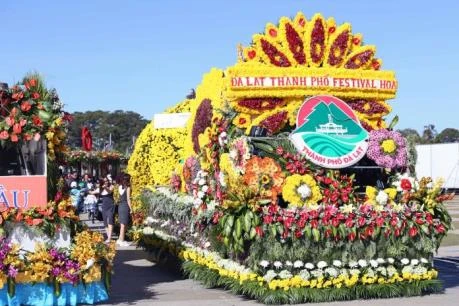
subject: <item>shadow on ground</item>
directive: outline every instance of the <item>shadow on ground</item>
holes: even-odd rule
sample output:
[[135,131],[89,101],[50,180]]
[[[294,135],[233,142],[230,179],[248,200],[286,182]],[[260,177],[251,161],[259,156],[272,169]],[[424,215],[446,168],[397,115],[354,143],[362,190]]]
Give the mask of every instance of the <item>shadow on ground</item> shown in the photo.
[[459,257],[439,257],[434,259],[434,266],[439,272],[439,277],[442,281],[445,289],[451,288],[459,286]]
[[156,295],[154,289],[154,285],[159,283],[172,282],[183,279],[179,271],[174,269],[170,270],[164,266],[156,265],[150,261],[146,260],[147,253],[142,250],[137,250],[128,249],[124,250],[117,250],[117,254],[115,260],[115,273],[112,278],[112,286],[109,300],[107,302],[112,305],[132,305],[141,300],[149,300],[154,301]]

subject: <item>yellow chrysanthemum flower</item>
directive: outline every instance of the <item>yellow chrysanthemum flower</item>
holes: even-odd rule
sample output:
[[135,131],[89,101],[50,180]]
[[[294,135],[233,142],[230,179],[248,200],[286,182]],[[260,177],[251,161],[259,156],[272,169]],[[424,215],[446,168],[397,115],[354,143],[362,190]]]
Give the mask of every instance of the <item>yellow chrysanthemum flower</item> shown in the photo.
[[284,186],[282,190],[282,195],[284,200],[290,203],[290,205],[297,206],[307,206],[314,205],[322,199],[322,195],[319,187],[314,179],[311,175],[303,175],[295,174],[286,178]]

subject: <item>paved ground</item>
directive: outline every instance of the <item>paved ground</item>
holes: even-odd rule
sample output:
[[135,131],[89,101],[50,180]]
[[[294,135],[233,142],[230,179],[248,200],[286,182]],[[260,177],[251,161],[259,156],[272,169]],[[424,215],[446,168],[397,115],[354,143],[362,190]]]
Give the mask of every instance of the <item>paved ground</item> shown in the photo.
[[[220,289],[206,289],[195,281],[182,278],[179,272],[156,265],[148,260],[148,254],[132,246],[124,248],[119,248],[115,262],[115,272],[110,300],[103,305],[169,305],[173,306],[190,305],[202,306],[211,305],[260,305],[254,301],[250,301]],[[306,304],[309,305],[353,305],[357,303],[361,305],[388,305],[392,306],[405,305],[439,305],[459,305],[459,245],[440,248],[434,264],[439,271],[440,278],[445,284],[445,293],[421,297],[353,301],[316,304]],[[459,198],[451,206],[452,210],[459,210]],[[101,229],[100,224],[96,223],[95,228]]]

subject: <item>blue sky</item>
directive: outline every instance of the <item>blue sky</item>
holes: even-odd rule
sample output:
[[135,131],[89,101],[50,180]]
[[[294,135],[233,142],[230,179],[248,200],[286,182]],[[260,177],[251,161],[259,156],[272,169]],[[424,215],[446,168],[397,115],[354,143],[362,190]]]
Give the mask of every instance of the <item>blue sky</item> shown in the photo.
[[266,22],[276,23],[281,16],[294,16],[300,9],[308,18],[318,11],[327,17],[333,16],[339,24],[350,21],[354,32],[364,33],[364,43],[377,45],[377,56],[383,59],[383,69],[395,70],[399,84],[398,97],[391,101],[393,112],[401,117],[397,128],[411,127],[421,131],[424,125],[431,123],[440,131],[447,127],[459,128],[458,80],[456,74],[459,69],[459,49],[457,16],[459,12],[459,4],[453,0],[435,2],[388,0],[384,1],[352,0],[343,1],[319,0],[276,0],[187,1],[173,0],[162,1],[150,0],[113,1],[99,0],[57,1],[2,0],[0,6],[0,19],[2,24],[0,50],[1,57],[0,80],[12,84],[29,71],[37,71],[44,75],[49,86],[56,87],[68,111],[131,109],[149,119],[156,113],[179,101],[200,83],[202,75],[213,67],[225,68],[236,63],[236,44],[249,45],[252,34],[263,31]]

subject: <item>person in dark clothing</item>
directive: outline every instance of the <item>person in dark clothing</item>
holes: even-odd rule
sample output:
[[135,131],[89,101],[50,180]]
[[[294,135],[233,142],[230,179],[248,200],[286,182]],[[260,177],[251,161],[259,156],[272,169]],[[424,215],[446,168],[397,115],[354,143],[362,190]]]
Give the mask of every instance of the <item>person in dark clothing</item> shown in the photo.
[[114,187],[112,183],[105,177],[101,183],[101,189],[100,196],[102,200],[102,213],[103,217],[104,225],[106,229],[107,240],[104,242],[109,243],[111,240],[113,230],[114,218],[114,212],[115,208],[113,194]]
[[119,238],[117,241],[117,245],[122,246],[127,246],[129,245],[125,240],[126,229],[130,221],[131,207],[132,209],[130,195],[131,195],[130,178],[129,174],[125,174],[122,179],[119,189],[120,199],[118,207],[118,214],[120,225],[120,233]]

